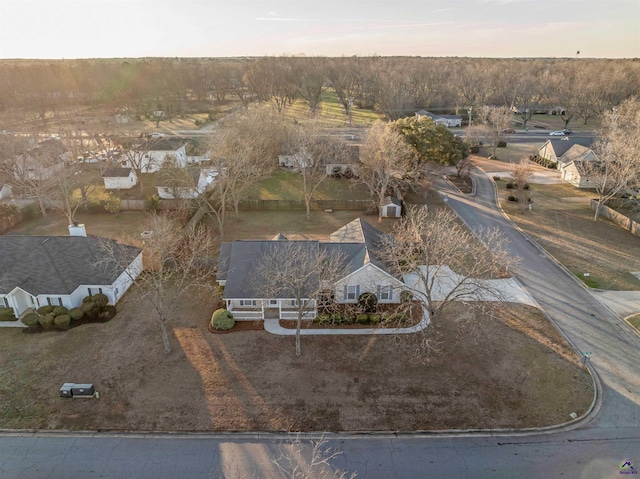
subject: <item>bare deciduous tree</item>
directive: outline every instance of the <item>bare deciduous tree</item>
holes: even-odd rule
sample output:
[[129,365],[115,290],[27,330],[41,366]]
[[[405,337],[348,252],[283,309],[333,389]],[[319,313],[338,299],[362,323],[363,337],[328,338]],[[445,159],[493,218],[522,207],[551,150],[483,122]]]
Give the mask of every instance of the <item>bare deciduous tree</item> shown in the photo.
[[242,196],[248,188],[269,176],[276,167],[278,154],[285,135],[285,129],[282,117],[267,110],[251,110],[242,115],[236,115],[225,122],[208,138],[212,153],[212,166],[217,172],[217,177],[199,198],[200,208],[190,220],[190,225],[197,224],[206,213],[214,216],[219,226],[220,236],[224,237],[224,224],[228,208],[232,205],[237,217],[239,213],[239,203]]
[[315,441],[303,441],[299,437],[292,441],[279,444],[278,451],[278,456],[273,459],[273,462],[282,473],[289,479],[356,479],[357,473],[349,473],[335,468],[332,463],[342,454],[340,451],[330,447],[327,440],[323,437]]
[[332,291],[334,283],[342,276],[346,266],[344,258],[337,250],[329,250],[316,241],[303,240],[299,241],[282,240],[276,241],[266,245],[258,264],[254,281],[256,290],[261,298],[275,298],[289,300],[295,308],[297,315],[296,322],[295,353],[298,357],[301,353],[300,336],[303,318],[310,316],[310,312],[317,308],[321,296]]
[[319,124],[310,123],[304,125],[298,125],[293,128],[289,136],[289,141],[292,154],[291,157],[296,169],[300,172],[302,178],[303,194],[306,210],[307,220],[311,219],[310,208],[315,192],[327,177],[327,165],[341,162],[341,156],[347,154],[345,144],[343,140],[331,134]]
[[[508,240],[497,230],[479,231],[477,237],[461,224],[455,214],[445,208],[430,212],[425,208],[411,208],[406,216],[396,226],[393,238],[387,240],[380,253],[387,265],[398,275],[413,274],[413,284],[410,280],[406,286],[413,291],[415,300],[420,301],[429,314],[432,327],[437,323],[446,307],[455,301],[474,301],[483,302],[489,296],[498,301],[505,300],[504,293],[494,283],[485,281],[489,278],[502,277],[516,262],[507,252]],[[420,346],[421,352],[428,352],[430,345],[430,338],[426,333]]]
[[496,107],[483,106],[480,110],[480,117],[487,129],[491,143],[492,149],[492,156],[496,156],[496,150],[500,142],[504,140],[504,130],[510,126],[513,114],[510,108],[506,106]]
[[361,164],[359,168],[358,177],[361,182],[366,185],[376,206],[379,214],[378,221],[382,221],[382,212],[385,198],[395,179],[402,179],[406,173],[410,170],[415,157],[415,152],[409,144],[405,141],[404,137],[393,128],[381,122],[376,122],[370,129],[360,150],[360,156]]
[[[169,339],[170,324],[174,316],[179,313],[180,300],[187,292],[197,288],[210,288],[213,274],[213,268],[209,261],[213,257],[211,234],[203,227],[183,228],[174,220],[168,217],[154,214],[150,219],[148,230],[152,233],[145,239],[144,256],[144,270],[138,277],[136,281],[141,293],[142,300],[146,301],[161,332],[164,351],[168,354],[171,350]],[[121,266],[130,274],[127,268],[133,260],[131,251],[112,241],[104,241],[103,246],[107,261]]]
[[511,176],[518,192],[518,198],[521,204],[523,210],[527,208],[527,204],[525,191],[528,187],[528,182],[533,173],[533,169],[526,158],[519,163],[512,166]]
[[593,181],[598,198],[593,221],[598,221],[601,206],[611,199],[630,189],[638,188],[640,184],[640,132],[638,128],[640,121],[640,98],[634,97],[622,103],[612,111],[608,112],[604,115],[600,137],[594,148],[600,160],[583,162],[586,174]]

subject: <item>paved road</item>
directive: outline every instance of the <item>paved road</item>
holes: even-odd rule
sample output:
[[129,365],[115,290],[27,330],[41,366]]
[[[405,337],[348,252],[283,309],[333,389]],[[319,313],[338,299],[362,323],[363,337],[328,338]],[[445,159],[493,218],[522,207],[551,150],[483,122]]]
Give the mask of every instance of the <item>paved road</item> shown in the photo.
[[[521,263],[516,272],[518,278],[526,288],[579,351],[591,352],[591,362],[596,369],[603,385],[603,407],[590,428],[637,428],[640,435],[640,376],[639,372],[640,356],[639,351],[640,341],[636,335],[608,309],[601,305],[581,284],[553,261],[547,257],[531,242],[525,239],[495,207],[495,193],[492,181],[478,170],[474,174],[476,181],[476,196],[471,198],[448,191],[450,205],[474,230],[483,225],[500,228],[511,241],[512,252],[521,258]],[[442,185],[443,191],[448,186]]]
[[[620,464],[628,460],[640,462],[640,392],[638,338],[607,309],[600,305],[584,288],[522,236],[495,208],[492,181],[477,172],[477,197],[471,198],[456,194],[445,183],[439,187],[448,194],[450,204],[472,228],[488,225],[499,227],[512,241],[513,252],[523,259],[516,273],[521,282],[579,350],[592,352],[592,362],[602,382],[603,402],[598,416],[578,429],[546,435],[523,436],[515,433],[502,436],[476,437],[391,435],[387,437],[333,436],[329,444],[343,452],[334,465],[358,473],[358,477],[375,479],[406,478],[595,478],[620,477]],[[158,436],[68,435],[8,435],[0,437],[0,478],[219,478],[280,477],[270,459],[278,456],[279,437],[234,435],[188,437],[176,435]]]

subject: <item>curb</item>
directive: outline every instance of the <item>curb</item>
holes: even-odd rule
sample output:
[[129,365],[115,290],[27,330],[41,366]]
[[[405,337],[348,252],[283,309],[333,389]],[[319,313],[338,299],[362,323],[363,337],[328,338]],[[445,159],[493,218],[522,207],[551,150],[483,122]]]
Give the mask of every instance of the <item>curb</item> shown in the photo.
[[[517,431],[531,432],[531,435],[535,434],[533,430],[540,434],[567,431],[581,427],[589,422],[596,417],[601,408],[602,402],[602,386],[598,376],[595,370],[589,362],[586,367],[592,378],[594,389],[594,396],[591,404],[587,411],[580,417],[562,424],[543,428],[520,430],[515,430],[512,435],[518,435]],[[545,250],[506,215],[500,204],[497,190],[494,179],[490,179],[493,185],[495,203],[498,210],[509,224],[523,235],[525,239],[572,277],[584,288],[587,287],[555,258]],[[539,308],[548,320],[574,350],[579,357],[583,354],[568,337],[552,318],[548,315],[544,309]],[[487,174],[482,169],[476,166],[485,176]],[[474,181],[474,195],[475,193],[475,178]],[[473,231],[466,222],[468,228]],[[463,222],[465,221],[458,216]],[[451,207],[453,212],[457,214]]]

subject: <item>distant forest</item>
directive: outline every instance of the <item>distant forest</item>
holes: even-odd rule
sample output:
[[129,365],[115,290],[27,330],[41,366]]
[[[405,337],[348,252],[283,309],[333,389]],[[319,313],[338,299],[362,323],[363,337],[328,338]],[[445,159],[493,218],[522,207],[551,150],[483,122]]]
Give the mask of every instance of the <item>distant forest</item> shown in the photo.
[[310,113],[315,111],[325,90],[332,89],[347,116],[352,105],[379,111],[391,121],[421,109],[444,113],[466,114],[468,109],[484,105],[511,106],[521,114],[525,125],[531,114],[542,109],[552,108],[566,120],[585,123],[640,91],[640,61],[619,59],[497,59],[398,57],[346,57],[336,58],[282,56],[258,58],[201,59],[163,58],[62,60],[2,60],[0,66],[0,130],[10,123],[42,122],[75,112],[87,112],[148,117],[158,110],[169,118],[201,109],[208,103],[234,101],[245,107],[255,102],[272,104],[279,113],[295,100],[302,99],[308,104]]

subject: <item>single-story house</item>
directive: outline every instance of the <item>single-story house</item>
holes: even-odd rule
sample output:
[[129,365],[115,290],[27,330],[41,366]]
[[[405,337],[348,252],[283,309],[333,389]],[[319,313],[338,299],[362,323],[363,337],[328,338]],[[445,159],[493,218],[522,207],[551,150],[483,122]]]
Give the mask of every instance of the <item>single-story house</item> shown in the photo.
[[0,199],[6,199],[11,197],[12,195],[12,187],[8,184],[2,184],[0,187]]
[[48,179],[63,168],[66,162],[70,161],[70,154],[63,142],[57,139],[49,139],[41,142],[34,147],[21,154],[16,157],[14,167],[14,174],[16,179],[26,179],[34,181],[42,181]]
[[[376,255],[382,242],[383,234],[373,226],[360,219],[356,219],[330,235],[329,241],[305,240],[298,241],[311,253],[325,251],[330,255],[335,252],[344,258],[344,276],[330,286],[336,303],[357,303],[361,295],[366,292],[375,294],[379,303],[399,303],[404,284],[400,278],[396,278]],[[217,281],[224,289],[223,298],[229,311],[239,320],[258,320],[268,318],[293,319],[297,317],[295,298],[283,297],[264,298],[257,292],[252,275],[256,270],[265,251],[275,248],[286,248],[287,239],[279,234],[272,240],[263,240],[249,241],[240,240],[222,243],[220,252]],[[314,319],[317,312],[313,307],[305,312],[305,318]],[[303,298],[314,306],[317,298]]]
[[[70,309],[81,305],[83,297],[103,292],[108,297],[110,304],[116,304],[142,270],[142,250],[134,246],[120,245],[115,240],[85,235],[84,225],[70,226],[71,236],[41,236],[5,235],[0,236],[0,306],[13,308],[15,316],[19,316],[28,310],[47,305],[60,305]],[[114,261],[110,260],[103,247],[104,243],[112,243],[117,254],[121,255],[128,265],[124,267]]]
[[131,148],[129,151],[124,153],[122,157],[122,166],[134,168],[134,162],[140,163],[140,167],[142,173],[151,173],[159,171],[166,162],[172,162],[174,166],[182,168],[187,166],[186,141],[176,139],[158,138],[156,139],[151,139]]
[[112,189],[129,189],[135,186],[139,182],[133,169],[129,168],[113,168],[105,171],[102,176],[103,178],[105,190]]
[[[583,155],[587,150],[591,151],[591,146],[594,140],[591,138],[576,138],[564,137],[561,139],[548,139],[538,150],[538,156],[544,158],[557,164],[557,168],[561,170],[561,165],[568,163],[576,159],[578,155]],[[576,145],[584,148],[576,148],[566,157],[563,156],[570,151],[569,150]]]
[[450,127],[462,126],[462,117],[458,115],[437,115],[433,113],[429,112],[425,110],[420,110],[415,113],[416,117],[426,116],[432,119],[436,125],[441,124],[445,126]]
[[384,203],[382,207],[382,217],[387,218],[400,218],[402,211],[402,204],[400,200],[394,197],[386,196],[383,201]]
[[301,152],[293,154],[284,154],[278,155],[278,167],[297,168],[307,168],[313,166],[313,158],[307,153]]
[[156,186],[159,198],[164,199],[191,199],[196,198],[203,193],[210,184],[213,183],[218,175],[217,169],[213,168],[198,168],[190,167],[179,171],[184,173],[181,178],[167,178],[165,186]]
[[595,188],[599,185],[599,180],[593,177],[593,169],[598,167],[598,162],[593,160],[583,159],[585,160],[573,160],[562,166],[561,175],[562,180],[566,181],[579,188]]

